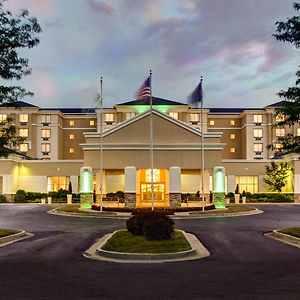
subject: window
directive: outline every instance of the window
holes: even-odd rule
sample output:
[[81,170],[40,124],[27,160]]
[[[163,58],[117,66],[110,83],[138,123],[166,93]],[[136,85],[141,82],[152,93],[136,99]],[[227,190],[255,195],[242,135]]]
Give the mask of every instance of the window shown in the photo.
[[235,139],[235,134],[230,134],[230,139]]
[[275,121],[278,122],[284,121],[285,117],[283,116],[285,115],[279,114],[275,116]]
[[28,137],[28,129],[26,128],[20,128],[19,131],[19,136],[22,137]]
[[230,126],[234,126],[235,124],[235,120],[230,120]]
[[261,153],[263,150],[263,144],[261,143],[254,143],[254,152],[257,153],[261,154]]
[[7,115],[5,114],[0,114],[0,124],[2,122],[6,122],[7,120]]
[[258,176],[236,176],[236,184],[240,185],[239,186],[239,190],[242,191],[253,193],[258,193]]
[[190,120],[192,124],[198,124],[200,120],[200,118],[199,114],[193,113],[191,114],[190,115]]
[[22,123],[28,123],[28,114],[20,114],[19,117],[19,122]]
[[113,124],[114,120],[114,114],[110,113],[106,113],[105,116],[105,123],[108,124]]
[[231,147],[230,150],[231,153],[235,153],[236,152],[236,148],[235,147]]
[[42,129],[41,136],[43,140],[48,140],[51,136],[51,130],[49,129]]
[[253,122],[257,124],[261,124],[262,122],[262,115],[253,115]]
[[29,148],[28,145],[28,143],[21,143],[19,146],[19,151],[22,152],[27,152]]
[[276,137],[281,137],[285,136],[285,129],[283,128],[276,128],[275,135],[276,133]]
[[69,134],[69,138],[70,140],[74,140],[75,136],[74,134]]
[[300,136],[300,128],[297,128],[297,136]]
[[42,153],[45,155],[49,153],[50,151],[50,143],[42,143],[41,146]]
[[74,153],[75,151],[76,150],[72,147],[69,148],[69,153]]
[[283,146],[281,143],[276,143],[275,145],[275,149],[280,150],[284,147]]
[[70,120],[69,123],[70,126],[74,126],[75,125],[75,121],[74,120]]
[[90,126],[94,126],[95,124],[95,120],[90,120],[89,123]]
[[[160,169],[153,169],[153,182],[159,182],[160,180]],[[151,182],[151,169],[147,169],[145,174],[146,178],[146,182]]]
[[260,129],[255,128],[257,129],[254,129],[254,138],[259,139],[261,139],[263,135],[263,130],[259,128]]
[[209,123],[209,125],[214,126],[215,125],[215,121],[214,120],[210,120]]
[[52,176],[47,178],[47,190],[48,192],[53,191],[57,191],[60,189],[62,189],[67,190],[69,185],[70,179],[69,177],[65,176]]
[[135,113],[133,112],[129,112],[125,113],[125,119],[127,120],[132,118],[135,117]]
[[169,116],[174,117],[172,118],[178,119],[178,112],[169,112]]
[[51,115],[42,115],[42,123],[43,125],[47,125],[51,123]]

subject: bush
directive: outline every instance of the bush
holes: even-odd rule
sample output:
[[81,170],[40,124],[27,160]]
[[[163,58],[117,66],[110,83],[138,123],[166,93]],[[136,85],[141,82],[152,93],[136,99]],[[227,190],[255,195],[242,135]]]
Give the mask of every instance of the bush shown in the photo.
[[0,203],[6,203],[7,201],[6,197],[4,195],[0,194]]
[[26,203],[29,201],[26,198],[27,194],[26,191],[22,190],[18,190],[15,195],[14,198],[14,202],[17,203]]
[[148,220],[144,222],[143,229],[143,234],[147,240],[159,240],[170,239],[172,235],[173,231],[174,233],[173,223],[168,221],[168,220],[161,218],[157,218],[159,219]]
[[[135,215],[126,221],[127,229],[130,232],[135,235],[145,235],[144,228],[149,233],[149,237],[153,240],[155,236],[168,236],[167,232],[169,232],[168,228],[172,228],[171,232],[173,232],[174,221],[164,213],[162,212],[152,211],[148,211],[150,212],[146,212]],[[155,221],[153,220],[157,221],[160,220],[159,224],[162,224],[162,222],[166,223],[168,225],[163,225],[162,232],[163,233],[159,234],[157,232],[159,226],[154,222],[151,223],[150,221]],[[150,228],[152,223],[153,227],[153,230]],[[150,222],[147,226],[144,224],[148,223],[149,222]]]

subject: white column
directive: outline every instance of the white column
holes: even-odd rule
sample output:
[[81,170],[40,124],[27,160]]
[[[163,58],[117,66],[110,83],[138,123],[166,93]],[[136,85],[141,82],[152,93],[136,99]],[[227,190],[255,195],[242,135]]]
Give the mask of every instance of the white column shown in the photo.
[[235,183],[235,175],[227,175],[227,192],[231,192],[234,193],[235,191],[236,186]]
[[70,181],[72,185],[72,192],[74,193],[78,193],[78,176],[70,176]]
[[294,174],[294,193],[295,193],[299,194],[300,192],[300,174]]
[[170,194],[173,193],[181,193],[181,169],[182,168],[178,167],[173,166],[175,167],[170,167],[169,172],[169,176],[170,182],[169,180],[170,188]]
[[136,193],[136,168],[131,166],[129,166],[125,168],[125,175],[124,192],[127,193]]
[[14,188],[14,176],[12,175],[3,175],[3,194],[14,194],[16,192]]

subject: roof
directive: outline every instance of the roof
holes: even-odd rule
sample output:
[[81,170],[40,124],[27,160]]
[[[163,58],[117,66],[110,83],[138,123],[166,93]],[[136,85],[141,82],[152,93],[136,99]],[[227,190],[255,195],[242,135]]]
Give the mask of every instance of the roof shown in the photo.
[[[185,103],[182,103],[157,97],[152,96],[152,105],[156,106],[159,105],[169,105],[176,106],[180,105],[181,106],[185,106],[189,104]],[[141,100],[135,100],[117,104],[114,106],[127,106],[144,105],[150,105],[150,103],[149,99],[143,99]]]
[[291,102],[284,100],[281,101],[277,102],[276,102],[272,104],[265,106],[268,107],[282,107]]
[[17,102],[2,103],[0,106],[3,107],[17,107],[15,108],[20,107],[33,107],[38,108],[38,106],[22,101],[15,101]]
[[240,113],[246,110],[264,110],[261,108],[209,108],[210,112],[213,113]]
[[58,110],[65,114],[84,114],[95,113],[95,108],[44,108],[41,110]]

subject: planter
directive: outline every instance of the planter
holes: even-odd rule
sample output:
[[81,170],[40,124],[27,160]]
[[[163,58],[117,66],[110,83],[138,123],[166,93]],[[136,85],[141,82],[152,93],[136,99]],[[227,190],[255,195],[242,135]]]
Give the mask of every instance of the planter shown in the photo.
[[41,201],[42,204],[46,204],[46,199],[44,198],[42,198]]
[[245,204],[246,204],[246,197],[242,197],[242,203]]
[[240,194],[236,194],[234,195],[235,199],[235,204],[239,204],[240,202],[239,203],[240,199]]
[[52,204],[52,197],[47,197],[47,200],[48,204]]
[[72,194],[67,194],[67,204],[72,204]]

